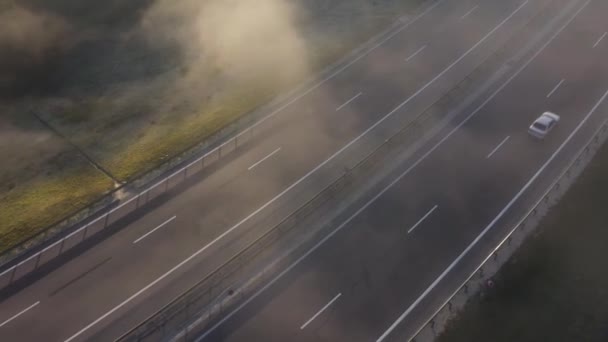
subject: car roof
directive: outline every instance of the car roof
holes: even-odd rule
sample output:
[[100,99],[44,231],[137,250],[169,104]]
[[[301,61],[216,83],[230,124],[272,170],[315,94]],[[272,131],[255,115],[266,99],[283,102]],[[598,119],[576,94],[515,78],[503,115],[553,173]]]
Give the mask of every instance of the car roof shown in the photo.
[[557,115],[550,112],[545,112],[535,121],[546,125],[553,121],[556,121],[556,118],[555,118]]
[[540,123],[546,125],[547,125],[551,122],[555,120],[549,116],[543,115],[537,119],[536,122],[536,123]]

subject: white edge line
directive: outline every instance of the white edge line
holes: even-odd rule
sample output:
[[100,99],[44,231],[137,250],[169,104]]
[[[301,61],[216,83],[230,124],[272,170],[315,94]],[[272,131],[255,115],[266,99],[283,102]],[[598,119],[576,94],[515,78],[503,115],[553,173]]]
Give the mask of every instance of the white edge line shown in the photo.
[[510,136],[507,136],[504,140],[495,147],[486,157],[486,159],[488,159],[492,157],[510,138]]
[[480,5],[475,5],[473,8],[461,17],[460,18],[459,20],[461,21],[463,20],[474,12],[479,6]]
[[417,221],[415,225],[410,228],[407,232],[408,234],[412,232],[414,230],[431,215],[438,207],[438,205],[435,205],[432,209],[427,212],[422,218]]
[[248,170],[251,170],[266,160],[271,157],[275,154],[279,152],[281,149],[281,147],[278,148],[263,158],[249,167]]
[[359,93],[341,105],[337,108],[336,107],[336,111],[338,111],[340,110],[349,104],[363,94],[361,93],[363,92],[359,92]]
[[164,226],[172,221],[177,217],[175,215],[159,225],[155,228],[143,235],[134,241],[133,240],[133,244],[137,244],[137,243]]
[[302,261],[315,251],[328,240],[340,231],[357,216],[362,212],[399,181],[424,160],[454,133],[474,116],[499,93],[537,57],[567,26],[592,0],[587,0],[584,6],[578,10],[572,18],[545,43],[534,55],[481,104],[466,118],[413,164],[409,168],[358,210],[351,216],[299,258],[244,302],[210,328],[195,341],[200,342],[226,321],[256,298],[268,288],[298,265]]
[[302,330],[304,329],[330,306],[343,294],[339,293],[337,295],[322,308],[313,316],[299,328]]
[[468,253],[504,215],[542,173],[586,122],[590,117],[608,96],[608,89],[592,109],[551,156],[510,201],[484,229],[465,249],[433,282],[407,309],[375,342],[382,342],[405,318],[445,277]]
[[[526,0],[512,13],[497,26],[454,62],[417,92],[390,112],[361,134],[312,170],[255,211],[221,234],[206,245],[143,288],[109,311],[64,341],[70,342],[99,322],[118,310],[138,296],[174,272],[188,262],[207,250],[209,247],[229,234],[238,227],[274,202],[326,164],[376,127],[402,107],[408,103],[457,64],[481,44],[525,6],[531,0]],[[440,0],[408,24],[410,24],[414,22],[432,9],[438,6],[444,0]],[[398,33],[394,33],[393,35],[386,38],[386,41]],[[460,125],[451,132],[453,133]],[[382,42],[376,46],[381,46]],[[447,137],[440,142],[445,141]],[[406,25],[402,29],[408,26]]]
[[39,304],[40,304],[40,301],[37,302],[31,305],[25,309],[0,324],[0,327],[2,327],[20,316],[33,308]]
[[546,97],[546,98],[550,98],[560,87],[565,81],[565,79],[561,79],[559,83],[550,91]]
[[605,32],[597,41],[594,45],[593,48],[596,48],[601,42],[608,34],[608,32]]
[[428,45],[424,45],[421,47],[416,51],[404,60],[406,61],[404,62],[408,62],[415,57],[424,50],[427,46]]

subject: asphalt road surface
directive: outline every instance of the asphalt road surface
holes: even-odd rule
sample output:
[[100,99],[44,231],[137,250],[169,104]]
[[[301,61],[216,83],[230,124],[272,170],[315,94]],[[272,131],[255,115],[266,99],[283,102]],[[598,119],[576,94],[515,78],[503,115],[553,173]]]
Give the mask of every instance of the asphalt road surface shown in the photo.
[[[504,37],[538,13],[549,0],[505,0],[463,1],[432,2],[418,16],[412,17],[390,38],[279,113],[278,128],[250,148],[137,217],[109,237],[48,272],[5,294],[0,307],[0,341],[60,341],[113,340],[188,288],[267,228],[267,224],[303,204],[347,167],[366,154],[390,124],[415,116],[472,71]],[[478,111],[464,114],[404,165],[397,181],[290,272],[207,335],[206,340],[284,341],[289,340],[375,340],[387,333],[387,339],[400,335],[410,316],[400,318],[413,303],[442,295],[420,297],[427,290],[440,292],[441,287],[429,287],[510,202],[549,159],[554,156],[538,178],[549,178],[590,134],[608,108],[600,99],[608,89],[608,40],[599,40],[608,29],[608,4],[600,0],[589,1],[579,14],[535,59]],[[545,142],[531,141],[526,134],[526,127],[546,108],[561,114],[562,120]]]
[[[246,306],[201,336],[202,341],[406,341],[418,327],[407,322],[408,314],[429,297],[447,295],[436,284],[450,276],[449,272],[459,266],[453,262],[464,259],[464,251],[483,250],[483,242],[493,248],[492,239],[483,240],[488,232],[507,220],[508,211],[516,211],[515,202],[536,190],[543,190],[563,167],[567,156],[577,151],[608,116],[608,47],[601,47],[601,39],[608,28],[608,2],[581,2],[582,8],[573,21],[523,69],[481,107],[473,107],[440,135],[439,140],[431,142],[422,156],[405,164],[396,178],[347,220],[336,233]],[[548,109],[562,115],[558,128],[543,142],[536,141],[527,135],[526,128],[539,114]],[[479,237],[483,238],[477,250],[472,243]]]

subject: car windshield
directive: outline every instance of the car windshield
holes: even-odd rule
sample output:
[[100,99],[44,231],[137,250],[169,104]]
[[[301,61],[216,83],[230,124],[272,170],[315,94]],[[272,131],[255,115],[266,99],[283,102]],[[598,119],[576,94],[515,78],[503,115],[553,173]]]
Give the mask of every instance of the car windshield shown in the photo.
[[542,123],[538,122],[535,122],[533,125],[534,128],[541,130],[546,130],[547,126]]

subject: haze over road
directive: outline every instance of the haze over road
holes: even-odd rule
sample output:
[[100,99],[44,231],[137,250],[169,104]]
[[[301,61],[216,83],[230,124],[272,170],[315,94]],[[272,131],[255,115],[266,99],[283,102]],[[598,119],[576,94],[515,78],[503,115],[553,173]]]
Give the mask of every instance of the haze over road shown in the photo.
[[[111,236],[23,287],[6,294],[0,308],[0,340],[51,341],[110,340],[119,336],[178,295],[295,208],[299,207],[380,143],[392,127],[420,113],[471,72],[502,41],[546,7],[572,9],[567,16],[575,19],[550,33],[542,50],[497,92],[491,94],[453,118],[449,125],[420,149],[386,181],[386,192],[372,194],[365,208],[353,208],[349,219],[339,230],[259,296],[204,337],[206,341],[338,340],[365,341],[407,337],[422,315],[448,291],[442,286],[504,233],[498,227],[547,184],[606,116],[608,105],[602,100],[608,89],[608,41],[601,38],[608,30],[608,4],[600,0],[477,0],[430,2],[416,17],[411,17],[391,36],[278,113],[279,127],[251,148],[204,175],[190,187],[161,202]],[[556,111],[563,119],[547,140],[540,142],[528,139],[526,127],[545,110]],[[465,257],[459,257],[483,231],[489,232]],[[443,278],[444,271],[458,258],[463,262]],[[417,315],[404,315],[415,302]],[[440,286],[429,287],[441,278]],[[497,216],[510,204],[504,216]]]
[[[474,265],[490,251],[512,222],[507,215],[525,210],[524,195],[533,196],[547,187],[568,160],[607,117],[608,109],[608,47],[598,53],[596,44],[608,27],[605,18],[608,4],[598,1],[580,2],[576,17],[564,30],[555,32],[553,40],[524,68],[481,104],[469,108],[422,151],[420,155],[404,164],[391,182],[349,217],[326,242],[320,245],[245,307],[201,336],[200,341],[403,341],[409,339],[422,322],[411,313],[429,312],[454,288],[437,284],[461,281],[469,274],[454,272]],[[547,141],[536,142],[527,135],[526,127],[545,110],[557,111],[563,119]]]

